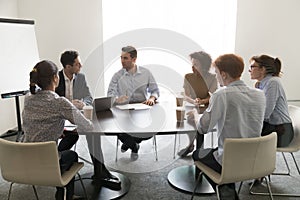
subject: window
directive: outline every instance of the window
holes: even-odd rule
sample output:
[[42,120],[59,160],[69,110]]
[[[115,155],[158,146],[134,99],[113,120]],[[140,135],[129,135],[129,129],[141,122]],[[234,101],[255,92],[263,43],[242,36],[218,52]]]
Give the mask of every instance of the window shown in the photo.
[[191,64],[188,55],[193,52],[203,50],[209,53],[213,59],[221,54],[234,52],[235,40],[236,14],[236,0],[213,0],[209,1],[205,0],[191,0],[187,1],[179,0],[154,0],[150,1],[132,0],[125,1],[119,0],[102,0],[103,18],[104,64],[104,84],[106,92],[112,75],[122,67],[120,61],[121,47],[131,45],[137,48],[138,52],[137,64],[148,67],[152,72],[162,91],[177,92],[182,90],[183,78],[184,74],[191,72]]

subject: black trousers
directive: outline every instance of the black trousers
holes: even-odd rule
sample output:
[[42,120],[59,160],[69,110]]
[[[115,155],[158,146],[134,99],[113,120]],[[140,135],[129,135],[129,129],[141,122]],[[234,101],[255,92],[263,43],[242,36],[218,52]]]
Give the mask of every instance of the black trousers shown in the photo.
[[[102,136],[94,134],[96,135],[86,135],[86,139],[88,144],[89,151],[92,162],[94,166],[94,177],[97,178],[105,178],[109,176],[109,172],[104,164],[103,153],[102,154],[101,141],[101,137]],[[60,142],[58,146],[58,151],[61,151],[70,150],[74,144],[78,141],[80,135],[76,132],[70,131],[64,131],[64,136]]]
[[94,166],[94,174],[93,178],[97,179],[101,179],[106,178],[110,176],[110,173],[106,167],[104,163],[104,158],[101,146],[101,136],[96,134],[92,134],[90,135],[86,135],[86,138],[88,145],[89,152]]
[[[60,156],[60,161],[59,159],[61,174],[62,174],[66,171],[70,169],[70,168],[74,162],[78,162],[78,156],[76,152],[70,150],[66,150],[66,151],[59,152]],[[66,199],[68,200],[72,200],[72,198],[74,194],[74,178],[75,180],[74,176],[73,179],[65,186],[66,188]],[[55,196],[56,200],[64,200],[64,188],[62,187],[57,187],[57,190]]]
[[64,131],[64,135],[61,140],[58,146],[58,150],[59,152],[67,150],[70,150],[73,146],[78,141],[79,137],[78,133],[73,131]]
[[[203,149],[201,148],[194,151],[192,156],[194,160],[195,161],[199,161],[211,168],[215,171],[219,173],[221,173],[222,169],[222,166],[218,163],[213,154],[216,150],[217,152],[217,148],[213,149]],[[228,183],[230,184],[226,184],[219,186],[219,189],[220,199],[225,200],[237,200],[239,199],[235,189],[235,183]],[[209,178],[209,177],[204,174],[206,178],[214,189],[216,190],[216,183]]]
[[277,134],[277,147],[285,147],[289,145],[292,140],[294,136],[294,132],[293,128],[292,123],[288,123],[276,125],[269,124],[268,122],[264,122],[263,125],[263,127],[261,135],[264,136],[269,134],[273,132],[276,132]]

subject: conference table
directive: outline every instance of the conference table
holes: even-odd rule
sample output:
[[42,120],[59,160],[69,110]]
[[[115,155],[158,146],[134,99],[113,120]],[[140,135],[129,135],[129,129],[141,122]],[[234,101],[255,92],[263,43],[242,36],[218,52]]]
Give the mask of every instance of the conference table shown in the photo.
[[[174,97],[174,101],[161,101],[150,108],[143,108],[141,109],[138,107],[134,109],[120,109],[116,107],[113,107],[109,110],[95,113],[93,122],[95,128],[94,132],[86,134],[93,134],[110,135],[115,136],[119,134],[126,133],[136,137],[147,137],[155,135],[178,134],[182,134],[195,133],[195,126],[185,120],[179,123],[176,118],[176,100]],[[193,192],[196,182],[196,176],[197,174],[195,165],[192,165],[186,166],[181,166],[170,171],[168,175],[168,181],[170,185],[179,190],[187,192]],[[215,193],[213,189],[204,177],[203,177],[196,190],[196,193],[207,194]],[[126,184],[130,184],[130,181],[123,175],[119,173],[115,174],[126,182],[122,183],[122,187],[129,188]],[[190,106],[185,106],[186,112],[194,108]]]

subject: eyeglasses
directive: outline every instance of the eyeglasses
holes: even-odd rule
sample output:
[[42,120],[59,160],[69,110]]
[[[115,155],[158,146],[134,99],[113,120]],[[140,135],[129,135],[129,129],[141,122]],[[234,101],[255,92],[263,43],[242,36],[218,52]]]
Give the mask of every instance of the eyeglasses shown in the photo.
[[249,67],[250,72],[253,68],[261,67],[260,66],[252,65],[251,65]]

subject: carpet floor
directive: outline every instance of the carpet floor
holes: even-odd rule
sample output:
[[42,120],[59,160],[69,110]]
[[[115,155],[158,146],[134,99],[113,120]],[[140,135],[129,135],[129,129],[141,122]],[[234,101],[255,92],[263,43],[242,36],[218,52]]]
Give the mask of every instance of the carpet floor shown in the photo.
[[[118,159],[115,163],[116,149],[116,137],[108,136],[102,136],[102,142],[103,152],[106,165],[110,170],[120,172],[128,177],[131,182],[131,186],[129,192],[120,199],[125,200],[182,200],[191,198],[191,194],[182,192],[175,189],[168,183],[167,177],[169,172],[174,168],[186,165],[194,165],[190,155],[182,160],[177,155],[173,159],[175,135],[160,136],[156,136],[157,144],[158,162],[155,158],[155,150],[152,139],[142,142],[139,154],[139,158],[135,161],[131,161],[130,156],[130,151],[123,153],[122,154],[118,146]],[[281,176],[275,175],[271,176],[271,182],[272,192],[293,193],[300,193],[300,177],[291,156],[288,153],[286,156],[290,166],[292,176]],[[18,184],[14,184],[12,193],[11,200],[34,200],[35,198],[32,187],[27,185]],[[260,200],[269,199],[268,196],[249,195],[249,185],[250,181],[244,183],[239,196],[243,200]],[[37,191],[41,200],[54,200],[55,188],[51,187],[44,187],[38,186]],[[80,157],[90,160],[84,136],[81,136],[77,144],[76,150]],[[10,183],[6,182],[0,175],[0,200],[6,200]],[[186,146],[188,142],[187,136],[182,135],[177,138],[176,151]],[[277,164],[276,171],[287,171],[281,154],[277,153]],[[195,200],[204,200],[217,199],[215,194],[210,195],[203,195],[195,196]],[[84,167],[80,172],[82,174],[92,172],[93,168],[90,164],[86,163]],[[276,197],[275,195],[274,199],[283,199],[285,200],[300,199],[299,197]],[[258,190],[267,190],[264,184],[256,188]],[[300,162],[300,153],[295,153],[296,160]]]

